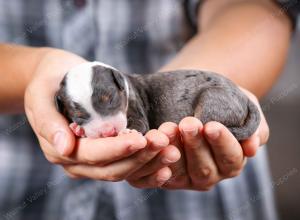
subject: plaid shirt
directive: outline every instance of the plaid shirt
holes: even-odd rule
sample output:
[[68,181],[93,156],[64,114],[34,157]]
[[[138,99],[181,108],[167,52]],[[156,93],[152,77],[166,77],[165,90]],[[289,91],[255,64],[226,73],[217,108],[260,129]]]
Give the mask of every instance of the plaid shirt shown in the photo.
[[[171,191],[157,189],[143,190],[134,188],[124,181],[115,183],[87,180],[72,180],[66,177],[61,167],[53,165],[46,161],[25,116],[0,116],[0,219],[43,219],[48,220],[66,219],[70,220],[117,219],[123,220],[142,219],[190,220],[241,219],[248,220],[253,219],[276,220],[276,215],[272,192],[274,186],[269,175],[265,148],[261,149],[257,156],[249,161],[241,175],[235,178],[220,182],[214,189],[208,192],[200,192],[183,190]],[[185,43],[196,32],[196,14],[199,1],[195,0],[55,0],[43,0],[0,0],[0,42],[11,42],[28,45],[57,47],[73,52],[91,60],[99,60],[128,72],[154,72],[171,59]],[[290,16],[295,16],[294,7],[289,7]]]

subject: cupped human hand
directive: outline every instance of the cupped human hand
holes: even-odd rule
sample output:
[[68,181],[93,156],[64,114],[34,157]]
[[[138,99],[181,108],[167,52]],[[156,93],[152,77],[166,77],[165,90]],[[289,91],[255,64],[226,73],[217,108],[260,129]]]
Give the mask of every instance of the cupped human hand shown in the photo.
[[87,61],[81,57],[65,51],[56,49],[49,49],[37,66],[35,71],[25,92],[25,109],[29,122],[35,133],[45,156],[51,163],[59,164],[63,166],[67,174],[72,177],[84,177],[99,180],[118,181],[123,179],[158,155],[160,151],[164,148],[168,149],[169,141],[165,134],[156,130],[149,131],[145,136],[138,133],[125,134],[115,137],[94,139],[84,138],[77,139],[69,127],[68,121],[56,109],[54,100],[54,96],[59,87],[59,85],[65,74],[70,68]]
[[[254,157],[259,147],[267,142],[269,135],[269,128],[257,99],[250,91],[240,88],[257,106],[261,114],[261,121],[258,128],[254,134],[246,140],[239,142],[225,126],[217,122],[209,122],[203,126],[201,121],[193,117],[185,117],[178,125],[171,122],[166,122],[157,129],[169,137],[170,145],[175,146],[181,153],[181,158],[175,163],[169,166],[169,171],[172,175],[169,179],[162,184],[156,184],[152,181],[157,174],[158,170],[148,170],[149,176],[142,172],[143,168],[133,173],[126,179],[130,184],[136,187],[144,188],[161,187],[167,189],[189,189],[203,191],[209,190],[219,182],[225,179],[231,178],[239,175],[243,169],[246,162],[246,157]],[[152,160],[152,167],[158,166],[159,160]],[[172,150],[174,155],[177,153],[173,148]],[[161,157],[163,157],[163,152],[161,152]],[[171,156],[172,152],[168,152]]]

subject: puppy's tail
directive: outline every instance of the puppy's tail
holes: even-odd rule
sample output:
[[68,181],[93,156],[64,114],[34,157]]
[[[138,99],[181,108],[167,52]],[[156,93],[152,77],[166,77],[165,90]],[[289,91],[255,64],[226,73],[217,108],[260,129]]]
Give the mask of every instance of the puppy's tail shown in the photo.
[[229,127],[229,129],[237,139],[238,140],[242,140],[246,139],[252,135],[255,132],[259,125],[261,119],[260,114],[260,113],[257,107],[252,101],[248,99],[248,114],[245,120],[243,125],[239,127]]

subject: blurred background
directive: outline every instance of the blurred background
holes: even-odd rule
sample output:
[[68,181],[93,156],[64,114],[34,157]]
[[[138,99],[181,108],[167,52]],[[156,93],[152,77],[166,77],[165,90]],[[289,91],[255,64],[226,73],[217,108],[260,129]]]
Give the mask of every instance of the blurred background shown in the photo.
[[268,94],[262,101],[262,107],[270,126],[271,134],[268,147],[270,162],[270,166],[273,176],[274,183],[276,183],[274,186],[279,213],[282,220],[300,220],[300,146],[298,137],[300,137],[300,25],[298,25],[297,32],[294,34],[286,66],[281,76],[270,92]]
[[287,63],[283,73],[276,84],[262,102],[262,107],[270,126],[271,134],[268,147],[271,169],[274,181],[278,183],[274,188],[276,193],[278,208],[282,220],[295,220],[300,219],[300,145],[299,141],[300,135],[300,25],[298,25],[297,31],[294,36],[290,49]]

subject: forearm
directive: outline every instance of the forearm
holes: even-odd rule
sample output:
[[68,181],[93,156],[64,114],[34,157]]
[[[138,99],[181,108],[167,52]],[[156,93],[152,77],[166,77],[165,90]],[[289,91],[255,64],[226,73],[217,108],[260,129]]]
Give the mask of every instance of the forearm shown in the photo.
[[285,14],[279,13],[279,8],[273,4],[268,2],[264,3],[260,1],[232,1],[228,4],[219,4],[220,8],[212,5],[219,1],[206,1],[201,10],[199,17],[199,28],[201,31],[192,39],[186,45],[172,61],[162,69],[164,70],[192,68],[215,71],[224,75],[232,80],[239,85],[249,90],[259,97],[265,94],[274,82],[281,71],[286,59],[291,32],[291,25],[289,19]]
[[0,74],[1,78],[0,85],[0,113],[7,112],[12,112],[21,111],[23,108],[23,98],[25,89],[28,82],[36,67],[47,50],[45,47],[41,49],[14,45],[0,44]]

